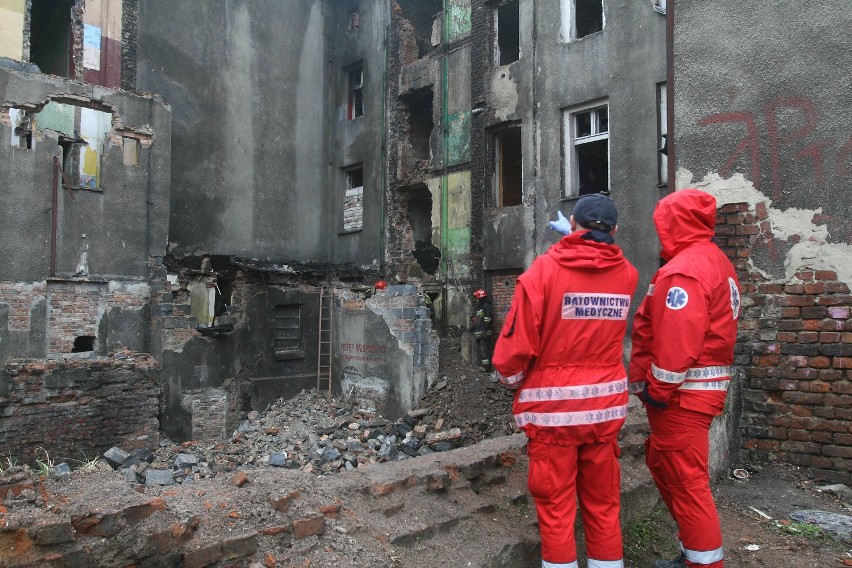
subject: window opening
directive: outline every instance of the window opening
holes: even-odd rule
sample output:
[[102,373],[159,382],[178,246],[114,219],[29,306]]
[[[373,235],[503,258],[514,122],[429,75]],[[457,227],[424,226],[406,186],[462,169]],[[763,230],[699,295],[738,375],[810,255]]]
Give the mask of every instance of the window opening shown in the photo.
[[301,331],[300,304],[288,304],[284,305],[275,305],[273,347],[276,352],[299,350],[301,347]]
[[440,250],[433,242],[432,211],[433,204],[431,192],[425,184],[421,184],[413,188],[411,197],[408,202],[408,213],[413,235],[414,245],[413,256],[424,273],[434,275],[438,270],[440,259]]
[[658,150],[657,154],[658,158],[658,184],[662,186],[668,184],[667,133],[667,86],[665,82],[658,84],[657,100],[658,104]]
[[360,28],[360,6],[356,3],[350,5],[347,12],[348,30],[350,32],[358,31]]
[[522,203],[522,153],[521,126],[515,126],[494,133],[495,148],[496,207],[518,206]]
[[32,135],[33,123],[33,116],[28,112],[24,110],[16,108],[10,108],[8,114],[13,130],[11,138],[11,146],[16,148],[29,150],[33,148],[33,139]]
[[520,56],[520,28],[519,3],[517,0],[513,0],[497,8],[496,13],[495,30],[497,41],[497,64],[501,66],[506,65],[519,60]]
[[348,69],[347,74],[348,87],[347,104],[347,120],[352,120],[363,115],[363,65],[359,64]]
[[596,193],[609,193],[609,152],[608,105],[604,105],[572,112],[565,111],[565,140],[566,196],[575,196]]
[[439,17],[443,9],[442,0],[396,0],[396,4],[400,7],[402,17],[411,25],[418,52],[418,58],[422,57],[431,51],[440,40],[439,37],[432,37],[436,27],[436,23],[440,23]]
[[414,159],[419,160],[431,160],[431,152],[430,141],[434,127],[433,114],[433,93],[431,88],[417,90],[403,99],[408,111],[409,127],[409,141]]
[[363,167],[356,167],[345,171],[345,190],[343,218],[343,232],[353,232],[362,230],[363,226]]
[[575,6],[576,30],[576,38],[581,38],[594,33],[602,31],[604,22],[602,0],[576,0]]
[[72,19],[71,10],[74,4],[74,0],[33,0],[31,11],[30,38],[30,60],[38,66],[42,73],[68,77],[73,75],[73,68],[71,31]]
[[72,353],[89,352],[94,351],[94,346],[95,336],[77,336],[73,342]]

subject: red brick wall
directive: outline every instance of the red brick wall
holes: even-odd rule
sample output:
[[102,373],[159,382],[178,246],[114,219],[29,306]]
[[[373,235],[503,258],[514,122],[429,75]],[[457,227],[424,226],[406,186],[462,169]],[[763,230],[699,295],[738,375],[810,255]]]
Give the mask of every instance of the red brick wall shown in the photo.
[[772,281],[750,268],[748,260],[756,247],[771,243],[771,229],[763,203],[753,207],[742,203],[721,206],[717,219],[717,242],[736,265],[743,290],[743,310],[740,323],[736,360],[745,370],[741,426],[743,458],[750,461],[777,460],[804,467],[810,476],[835,482],[852,483],[852,340],[852,299],[848,285],[838,281],[834,271],[802,270],[787,282]]
[[48,284],[49,317],[48,346],[48,354],[71,353],[75,337],[80,336],[96,336],[100,317],[106,309],[106,285],[85,283],[77,284],[52,284]]
[[46,294],[46,285],[42,282],[28,283],[0,282],[0,303],[9,305],[9,330],[30,330],[30,323],[31,307],[35,301],[44,299]]
[[492,273],[487,276],[487,281],[493,304],[493,328],[496,336],[502,328],[507,313],[511,305],[516,286],[516,279],[523,271],[516,271],[512,272],[506,272]]

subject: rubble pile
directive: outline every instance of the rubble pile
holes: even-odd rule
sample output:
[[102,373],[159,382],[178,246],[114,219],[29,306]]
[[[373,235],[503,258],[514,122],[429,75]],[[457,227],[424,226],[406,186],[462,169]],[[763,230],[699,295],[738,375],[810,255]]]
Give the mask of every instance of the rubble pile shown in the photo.
[[104,453],[103,459],[122,474],[127,481],[155,485],[188,484],[203,478],[263,467],[298,469],[321,476],[354,469],[363,464],[396,461],[473,444],[487,438],[514,433],[510,409],[512,394],[494,383],[486,373],[477,373],[472,378],[460,374],[455,380],[443,376],[424,397],[418,407],[396,421],[391,421],[374,412],[359,408],[353,403],[337,399],[328,400],[316,390],[304,391],[292,399],[278,401],[264,412],[252,411],[227,441],[214,443],[193,441],[175,444],[163,438],[156,449],[127,452],[119,448],[113,448]]

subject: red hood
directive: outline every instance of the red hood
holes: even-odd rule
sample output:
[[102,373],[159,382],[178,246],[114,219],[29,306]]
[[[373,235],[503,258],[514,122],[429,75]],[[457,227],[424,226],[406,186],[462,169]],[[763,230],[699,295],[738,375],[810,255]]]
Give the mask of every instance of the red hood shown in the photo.
[[695,189],[685,189],[673,193],[660,200],[656,207],[653,218],[662,248],[661,255],[665,260],[669,260],[682,250],[692,244],[708,242],[715,236],[716,209],[716,199],[708,193]]
[[589,230],[582,230],[570,234],[562,238],[546,252],[561,265],[570,268],[584,270],[598,270],[610,268],[623,262],[623,253],[618,246],[581,238]]

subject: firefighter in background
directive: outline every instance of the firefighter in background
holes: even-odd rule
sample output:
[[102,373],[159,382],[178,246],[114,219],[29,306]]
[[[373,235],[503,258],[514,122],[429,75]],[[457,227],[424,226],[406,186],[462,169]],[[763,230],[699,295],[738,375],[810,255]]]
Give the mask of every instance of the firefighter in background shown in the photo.
[[647,294],[635,315],[629,371],[632,392],[637,392],[647,410],[651,433],[646,443],[646,462],[668,509],[678,525],[682,553],[677,560],[656,560],[655,568],[679,568],[684,567],[719,568],[723,566],[722,538],[719,519],[710,487],[709,468],[709,429],[712,419],[722,412],[731,375],[740,306],[739,283],[732,263],[712,240],[715,234],[716,200],[710,194],[694,189],[687,189],[668,195],[657,204],[653,217],[662,248],[661,255],[667,262],[654,276]]
[[517,424],[528,435],[529,489],[534,498],[542,542],[542,567],[547,568],[578,568],[574,529],[578,497],[583,520],[589,568],[624,568],[620,522],[620,473],[617,437],[627,412],[628,380],[622,362],[623,344],[631,301],[639,275],[614,242],[618,215],[614,202],[599,193],[578,199],[570,220],[561,215],[551,226],[565,236],[534,261],[530,268],[519,277],[512,304],[495,346],[494,365],[502,384],[517,389],[512,409]]
[[478,304],[472,318],[472,325],[470,331],[473,331],[475,355],[477,362],[485,371],[491,370],[492,331],[492,323],[493,309],[492,304],[486,293],[483,289],[477,289],[472,295],[478,300]]

